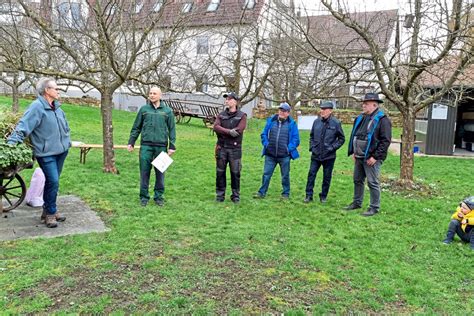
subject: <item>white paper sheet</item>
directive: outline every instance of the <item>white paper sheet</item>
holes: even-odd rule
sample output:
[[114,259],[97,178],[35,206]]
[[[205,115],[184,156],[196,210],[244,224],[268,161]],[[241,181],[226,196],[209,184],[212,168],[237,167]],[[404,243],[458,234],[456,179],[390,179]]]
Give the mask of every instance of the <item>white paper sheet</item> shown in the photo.
[[152,161],[152,165],[157,168],[160,172],[164,173],[171,164],[172,164],[173,160],[166,152],[162,152]]

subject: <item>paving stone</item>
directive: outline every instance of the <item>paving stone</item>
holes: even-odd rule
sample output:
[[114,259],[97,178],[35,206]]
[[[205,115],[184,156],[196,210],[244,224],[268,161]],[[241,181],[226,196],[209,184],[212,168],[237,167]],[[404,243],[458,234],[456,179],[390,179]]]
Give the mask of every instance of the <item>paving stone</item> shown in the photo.
[[58,227],[54,228],[48,228],[40,220],[42,208],[32,208],[23,203],[22,205],[12,211],[1,214],[0,223],[0,241],[33,238],[48,238],[78,234],[109,231],[98,215],[78,197],[70,195],[68,196],[59,196],[57,203],[58,210],[67,217],[66,221],[62,222],[58,222]]

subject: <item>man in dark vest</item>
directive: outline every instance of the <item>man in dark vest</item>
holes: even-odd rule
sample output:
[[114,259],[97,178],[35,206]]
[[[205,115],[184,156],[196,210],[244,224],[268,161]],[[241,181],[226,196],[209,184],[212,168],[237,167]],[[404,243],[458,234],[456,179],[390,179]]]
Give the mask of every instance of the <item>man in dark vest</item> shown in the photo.
[[345,136],[340,121],[335,118],[332,114],[334,103],[330,101],[321,102],[320,109],[320,115],[313,123],[310,135],[309,145],[309,149],[311,153],[311,163],[307,179],[305,203],[313,202],[313,190],[316,176],[318,171],[321,166],[323,167],[323,174],[322,189],[319,195],[320,203],[326,203],[329,190],[332,177],[332,173],[336,158],[336,151],[345,143]]
[[265,198],[276,164],[280,165],[282,188],[281,199],[289,199],[290,189],[290,163],[291,159],[297,159],[299,155],[297,148],[300,142],[298,128],[295,122],[290,115],[291,108],[288,103],[281,103],[278,109],[278,113],[267,119],[266,125],[261,135],[261,140],[263,147],[262,155],[265,155],[264,169],[262,179],[262,184],[254,198]]
[[370,205],[366,212],[362,213],[363,216],[372,216],[378,213],[380,206],[380,183],[379,178],[381,165],[386,158],[391,141],[391,122],[384,112],[378,108],[379,104],[383,102],[376,93],[367,93],[362,101],[363,113],[356,118],[352,131],[348,151],[348,155],[352,155],[355,164],[353,176],[354,186],[354,194],[352,203],[345,208],[347,210],[352,210],[361,208],[364,194],[364,183],[366,177],[370,193]]
[[243,133],[246,127],[247,115],[238,109],[240,99],[234,91],[229,93],[224,94],[226,109],[220,113],[217,117],[213,128],[217,135],[217,143],[215,148],[216,162],[216,202],[223,202],[225,199],[226,183],[226,173],[227,163],[230,167],[232,193],[231,198],[232,202],[236,203],[240,203],[240,175],[242,166],[241,162]]

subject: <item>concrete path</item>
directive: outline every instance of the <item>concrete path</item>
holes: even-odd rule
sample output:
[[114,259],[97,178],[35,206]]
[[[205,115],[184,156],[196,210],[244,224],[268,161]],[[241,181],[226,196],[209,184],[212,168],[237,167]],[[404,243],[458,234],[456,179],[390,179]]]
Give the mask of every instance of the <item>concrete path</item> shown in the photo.
[[54,228],[48,228],[40,220],[42,208],[32,208],[23,203],[21,206],[9,212],[1,214],[0,223],[0,241],[43,237],[48,238],[70,235],[109,231],[104,224],[94,211],[89,208],[81,199],[75,196],[60,196],[58,199],[58,208],[67,218],[65,222],[58,223],[58,227]]

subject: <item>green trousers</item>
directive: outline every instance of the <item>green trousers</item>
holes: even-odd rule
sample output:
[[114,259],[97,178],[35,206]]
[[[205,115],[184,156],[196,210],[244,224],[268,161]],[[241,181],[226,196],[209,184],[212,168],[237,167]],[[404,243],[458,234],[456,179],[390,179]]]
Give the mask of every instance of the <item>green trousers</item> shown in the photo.
[[157,169],[152,166],[151,162],[162,152],[166,152],[168,148],[164,147],[158,146],[141,145],[139,158],[140,162],[140,200],[150,200],[149,189],[149,185],[151,169],[155,169],[155,175],[154,196],[154,200],[163,200],[164,188],[164,173],[162,173]]

